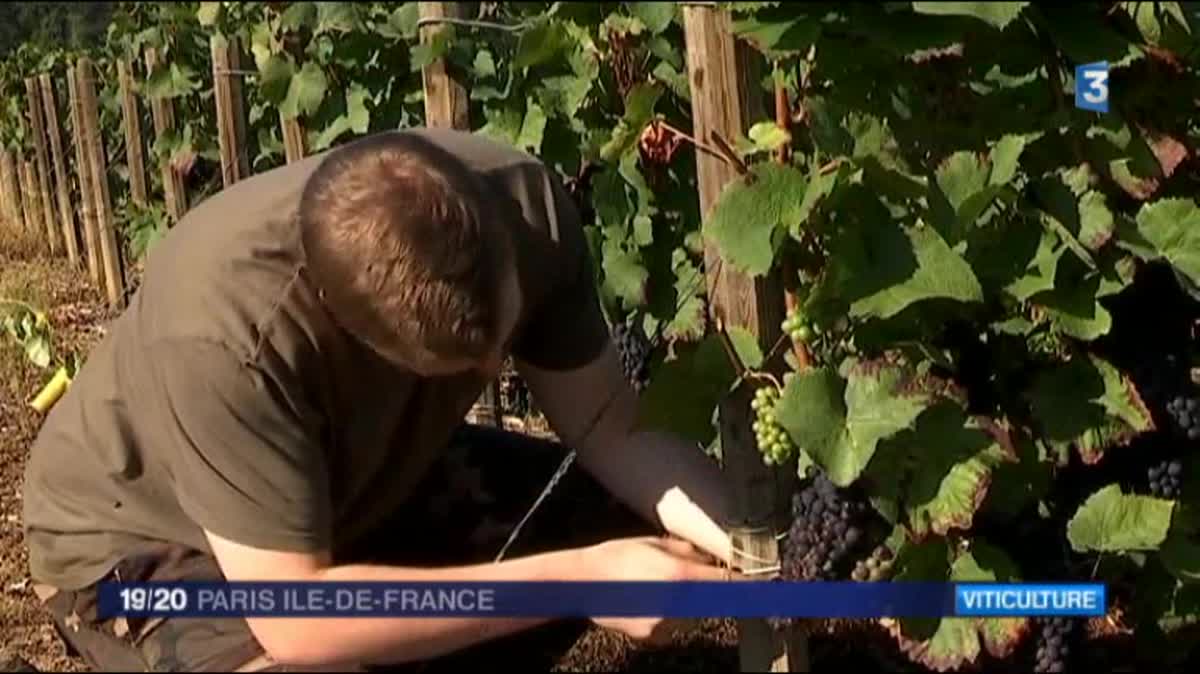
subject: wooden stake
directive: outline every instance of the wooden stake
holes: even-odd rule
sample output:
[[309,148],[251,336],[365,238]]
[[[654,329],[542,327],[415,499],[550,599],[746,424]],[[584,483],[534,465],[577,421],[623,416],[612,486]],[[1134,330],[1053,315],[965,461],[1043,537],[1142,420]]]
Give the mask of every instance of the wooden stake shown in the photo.
[[50,185],[51,184],[46,131],[43,117],[44,109],[37,77],[29,77],[24,80],[26,90],[29,115],[33,133],[33,144],[35,156],[35,168],[37,197],[40,203],[39,209],[47,234],[51,255],[56,257],[63,249],[62,232],[59,227]]
[[[445,58],[439,58],[422,70],[426,118],[425,125],[432,128],[449,128],[463,130],[470,130],[468,90],[465,85],[450,75]],[[420,19],[466,18],[468,14],[465,2],[419,2]],[[453,30],[453,26],[444,24],[422,26],[420,37],[422,44],[428,44],[438,35]]]
[[[36,170],[34,161],[22,160],[21,165],[21,186],[24,197],[26,230],[34,232],[48,232],[45,226]],[[53,256],[55,252],[51,240],[47,240],[47,249]]]
[[[683,13],[695,138],[708,142],[736,137],[748,128],[759,84],[746,79],[746,69],[738,67],[747,57],[735,41],[729,11],[712,6],[684,5]],[[779,559],[775,535],[785,520],[788,496],[796,480],[794,469],[767,469],[755,445],[750,409],[753,386],[746,382],[722,402],[719,409],[721,443],[726,471],[734,491],[736,513],[748,533],[739,545],[759,559]],[[711,315],[717,326],[740,326],[756,336],[765,354],[779,338],[783,316],[783,288],[777,273],[759,281],[721,264],[719,252],[712,244],[706,244],[705,259]],[[808,671],[806,638],[799,628],[778,636],[763,619],[739,620],[741,671]],[[700,152],[696,154],[701,212],[706,219],[726,185],[739,178],[736,169],[723,160]]]
[[18,230],[23,229],[24,225],[21,207],[21,195],[12,154],[6,150],[0,153],[0,185],[4,193],[4,215],[10,227]]
[[[439,58],[422,69],[426,127],[471,131],[468,90],[464,82],[456,78],[450,73],[445,59]],[[475,406],[477,423],[499,427],[503,425],[499,379],[495,379],[485,389]],[[462,2],[419,2],[420,19],[467,18],[469,14],[467,4]],[[435,24],[422,27],[420,37],[422,44],[428,44],[438,35],[454,28],[445,24]]]
[[129,180],[130,196],[134,203],[144,206],[148,203],[148,192],[140,111],[135,93],[132,57],[126,56],[117,61],[118,73]]
[[286,119],[281,112],[280,116],[286,162],[290,164],[302,160],[306,155],[307,151],[303,126],[298,118]]
[[[168,215],[174,223],[179,221],[188,208],[186,188],[178,171],[174,170],[172,158],[168,157],[161,162],[160,168],[164,190],[164,198]],[[150,104],[156,137],[160,139],[176,127],[173,103],[169,99],[150,97]],[[152,47],[147,47],[145,53],[147,80],[160,63],[158,51]]]
[[76,224],[75,216],[71,202],[71,191],[70,178],[67,172],[62,141],[62,130],[60,125],[57,101],[54,93],[50,74],[44,73],[39,78],[47,134],[49,138],[53,164],[54,182],[54,191],[57,197],[58,213],[69,261],[73,267],[78,267],[80,263],[79,241]]
[[102,282],[101,260],[97,219],[90,166],[84,147],[84,137],[82,105],[80,98],[79,73],[77,67],[68,66],[68,88],[70,103],[70,117],[75,149],[76,173],[78,178],[80,193],[80,213],[83,226],[87,265],[90,278],[95,285],[100,286]]
[[106,157],[100,132],[95,83],[95,71],[90,58],[83,57],[77,62],[79,94],[84,141],[85,161],[89,162],[89,173],[97,216],[98,234],[105,285],[110,306],[117,307],[123,305],[125,287],[119,256],[118,242],[115,229],[107,173]]
[[246,113],[243,107],[242,88],[242,76],[240,72],[240,49],[236,38],[227,39],[220,35],[214,35],[210,40],[214,85],[214,94],[217,116],[217,126],[223,183],[226,188],[249,176],[244,117]]

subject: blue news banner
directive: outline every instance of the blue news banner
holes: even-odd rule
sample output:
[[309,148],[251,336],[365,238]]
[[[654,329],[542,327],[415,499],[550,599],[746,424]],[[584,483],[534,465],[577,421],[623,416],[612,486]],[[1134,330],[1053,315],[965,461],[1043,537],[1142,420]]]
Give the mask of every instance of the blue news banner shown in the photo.
[[179,617],[531,617],[554,618],[581,617],[747,618],[756,617],[837,618],[980,616],[1100,616],[1106,613],[1106,587],[1102,584],[996,584],[988,583],[727,581],[723,582],[523,582],[401,583],[185,582],[101,583],[98,608],[102,616]]

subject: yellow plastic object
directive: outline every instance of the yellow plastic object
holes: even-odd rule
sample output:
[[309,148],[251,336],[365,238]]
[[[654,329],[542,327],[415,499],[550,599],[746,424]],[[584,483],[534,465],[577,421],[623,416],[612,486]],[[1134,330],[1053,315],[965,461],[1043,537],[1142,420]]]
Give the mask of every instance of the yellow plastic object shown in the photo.
[[55,374],[30,404],[33,409],[42,414],[47,413],[52,406],[58,401],[68,388],[71,380],[66,367],[60,367]]

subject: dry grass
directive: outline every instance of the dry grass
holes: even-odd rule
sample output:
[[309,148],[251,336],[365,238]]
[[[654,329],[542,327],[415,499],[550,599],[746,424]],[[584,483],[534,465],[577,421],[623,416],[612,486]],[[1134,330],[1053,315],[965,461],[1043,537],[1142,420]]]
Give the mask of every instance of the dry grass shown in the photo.
[[44,257],[48,252],[44,243],[44,233],[40,236],[33,232],[25,229],[21,226],[11,226],[7,221],[0,221],[0,263],[5,264],[16,261],[30,261]]

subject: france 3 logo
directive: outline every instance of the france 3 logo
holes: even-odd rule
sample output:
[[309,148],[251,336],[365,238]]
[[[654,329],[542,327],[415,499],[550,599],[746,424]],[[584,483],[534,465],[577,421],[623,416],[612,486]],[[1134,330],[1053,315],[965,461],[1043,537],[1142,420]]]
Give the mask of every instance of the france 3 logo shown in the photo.
[[1106,61],[1077,65],[1075,72],[1075,106],[1080,109],[1094,112],[1107,113],[1109,109],[1109,67]]

